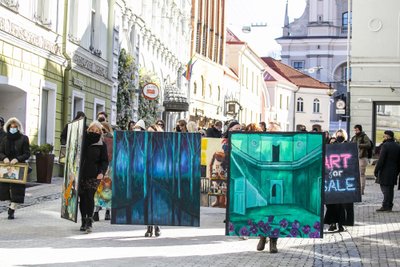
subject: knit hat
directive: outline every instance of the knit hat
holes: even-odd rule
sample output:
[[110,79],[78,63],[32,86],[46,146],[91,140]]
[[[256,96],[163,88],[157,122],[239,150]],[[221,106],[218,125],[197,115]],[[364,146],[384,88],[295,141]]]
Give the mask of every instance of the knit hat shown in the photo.
[[390,136],[393,140],[394,136],[394,132],[390,130],[386,130],[385,132],[384,130],[384,134]]

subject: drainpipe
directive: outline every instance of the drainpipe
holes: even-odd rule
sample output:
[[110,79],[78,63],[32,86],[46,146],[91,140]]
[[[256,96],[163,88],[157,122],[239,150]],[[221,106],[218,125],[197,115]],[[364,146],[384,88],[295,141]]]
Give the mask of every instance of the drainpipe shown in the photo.
[[348,0],[348,18],[347,31],[348,29],[347,36],[347,58],[346,63],[347,61],[346,80],[346,110],[346,130],[348,134],[350,131],[350,118],[351,112],[350,107],[351,101],[350,84],[351,80],[350,75],[350,60],[351,60],[350,56],[350,52],[351,48],[350,49],[351,41],[352,21],[352,1]]
[[67,65],[64,70],[63,85],[64,88],[63,93],[63,113],[62,120],[63,124],[61,125],[65,125],[69,122],[68,117],[68,106],[69,102],[68,100],[70,91],[69,88],[70,73],[71,67],[71,59],[66,50],[67,40],[67,36],[68,14],[68,10],[69,2],[68,0],[64,0],[64,6],[63,25],[62,46],[62,53],[67,62]]
[[294,91],[294,99],[293,103],[294,101],[293,117],[293,131],[296,131],[296,109],[297,101],[296,94],[300,89],[300,87],[297,87],[297,90]]

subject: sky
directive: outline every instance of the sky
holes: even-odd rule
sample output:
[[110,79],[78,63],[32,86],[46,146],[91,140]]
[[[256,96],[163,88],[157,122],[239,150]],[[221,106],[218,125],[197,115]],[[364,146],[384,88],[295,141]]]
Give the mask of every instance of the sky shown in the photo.
[[[284,23],[286,3],[286,0],[226,0],[226,26],[240,39],[248,43],[249,45],[260,57],[265,56],[270,56],[279,59],[280,57],[281,46],[274,40],[282,35],[282,28]],[[303,14],[307,0],[289,0],[289,7],[288,11],[289,15],[289,22],[292,22],[295,18],[299,18]],[[249,26],[252,24],[261,24],[266,23],[267,27],[252,27],[250,33],[242,33],[242,26]]]

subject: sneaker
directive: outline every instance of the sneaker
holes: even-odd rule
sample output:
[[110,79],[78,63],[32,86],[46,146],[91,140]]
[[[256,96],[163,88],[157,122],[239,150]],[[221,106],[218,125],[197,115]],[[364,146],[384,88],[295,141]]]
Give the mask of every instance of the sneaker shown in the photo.
[[336,228],[336,223],[333,224],[332,223],[328,229],[328,231],[334,231],[338,228]]

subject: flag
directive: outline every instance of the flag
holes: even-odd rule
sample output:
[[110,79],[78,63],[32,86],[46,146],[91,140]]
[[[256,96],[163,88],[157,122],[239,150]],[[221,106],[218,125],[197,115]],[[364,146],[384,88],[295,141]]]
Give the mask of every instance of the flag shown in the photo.
[[192,71],[194,65],[197,61],[196,59],[193,63],[193,56],[189,61],[187,65],[186,66],[186,70],[183,75],[185,76],[186,80],[188,80],[189,81],[191,77]]

